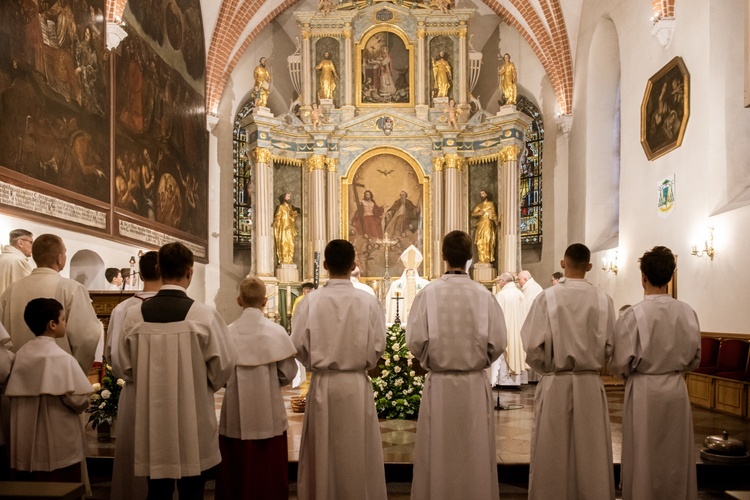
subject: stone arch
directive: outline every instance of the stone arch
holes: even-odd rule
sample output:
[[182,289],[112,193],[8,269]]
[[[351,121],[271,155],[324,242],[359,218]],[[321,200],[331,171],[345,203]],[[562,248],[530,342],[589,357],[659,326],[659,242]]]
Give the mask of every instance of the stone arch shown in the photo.
[[104,290],[106,287],[106,281],[104,275],[105,264],[101,257],[96,252],[89,250],[80,250],[74,254],[70,260],[69,269],[69,274],[70,278],[82,284],[88,290]]

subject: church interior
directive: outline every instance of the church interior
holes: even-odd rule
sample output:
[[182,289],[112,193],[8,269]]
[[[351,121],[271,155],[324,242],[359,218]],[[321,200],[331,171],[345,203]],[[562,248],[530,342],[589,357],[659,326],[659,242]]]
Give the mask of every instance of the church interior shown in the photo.
[[[319,261],[327,241],[346,238],[355,246],[361,278],[388,307],[395,290],[406,296],[404,318],[414,293],[446,270],[439,254],[442,236],[453,230],[467,231],[478,241],[469,275],[491,289],[500,273],[527,270],[546,289],[569,244],[579,242],[590,247],[593,266],[586,278],[613,298],[615,310],[643,299],[638,257],[656,245],[668,246],[678,258],[669,293],[696,310],[704,336],[750,341],[750,257],[750,0],[695,2],[677,0],[3,0],[0,11],[0,243],[15,228],[61,236],[67,248],[68,263],[61,275],[82,282],[91,292],[105,289],[104,268],[134,268],[139,254],[176,240],[191,248],[197,261],[189,296],[216,308],[228,324],[242,313],[235,303],[238,285],[248,274],[260,277],[269,289],[266,316],[289,328],[292,304],[305,283],[328,278]],[[695,379],[691,388],[696,413],[696,435],[731,429],[748,442],[749,381],[726,390],[717,411],[715,380]],[[509,463],[528,463],[528,455],[513,454]],[[480,224],[492,227],[480,246]],[[505,434],[507,446],[524,447]]]

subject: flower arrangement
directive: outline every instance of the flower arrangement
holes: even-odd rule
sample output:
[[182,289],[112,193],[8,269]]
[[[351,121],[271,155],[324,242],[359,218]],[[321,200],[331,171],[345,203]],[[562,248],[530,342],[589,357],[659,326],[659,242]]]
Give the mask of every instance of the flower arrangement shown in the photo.
[[90,414],[88,422],[92,424],[92,428],[96,429],[98,425],[106,424],[111,425],[118,411],[118,406],[121,389],[125,385],[125,381],[114,376],[111,365],[108,364],[106,359],[103,359],[104,373],[100,383],[96,383],[92,385],[93,393],[90,397],[91,406],[85,412]]
[[413,362],[414,357],[409,351],[406,345],[406,331],[399,323],[395,323],[386,331],[386,348],[382,357],[384,362],[378,366],[381,370],[380,376],[373,378],[372,381],[377,412],[380,418],[391,419],[412,419],[417,418],[419,410],[424,377],[415,373]]

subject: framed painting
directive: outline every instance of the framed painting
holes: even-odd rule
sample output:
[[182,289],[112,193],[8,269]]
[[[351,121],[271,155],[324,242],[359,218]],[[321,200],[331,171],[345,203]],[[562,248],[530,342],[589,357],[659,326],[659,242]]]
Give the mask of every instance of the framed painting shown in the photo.
[[653,76],[648,80],[641,108],[641,143],[648,160],[653,160],[679,147],[682,143],[688,120],[690,107],[689,92],[690,76],[682,58],[675,57]]
[[347,176],[342,179],[342,234],[356,247],[356,260],[364,277],[383,277],[387,266],[390,276],[400,276],[404,269],[400,256],[412,243],[423,255],[422,268],[418,270],[422,276],[425,269],[429,269],[429,178],[424,175],[422,169],[415,159],[403,151],[389,147],[381,147],[370,151],[359,157],[352,165]]
[[376,26],[365,34],[357,45],[357,105],[366,107],[387,105],[391,107],[405,107],[414,105],[413,88],[414,71],[413,56],[414,52],[413,47],[404,33],[396,27],[388,26]]

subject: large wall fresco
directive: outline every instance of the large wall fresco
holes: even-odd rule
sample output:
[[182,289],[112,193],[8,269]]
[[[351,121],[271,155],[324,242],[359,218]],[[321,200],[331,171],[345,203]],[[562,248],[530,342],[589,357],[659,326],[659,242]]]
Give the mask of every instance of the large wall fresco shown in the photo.
[[108,63],[104,45],[103,0],[2,0],[0,4],[0,126],[0,175],[18,185],[31,183],[35,186],[49,184],[43,190],[73,199],[110,202]]

